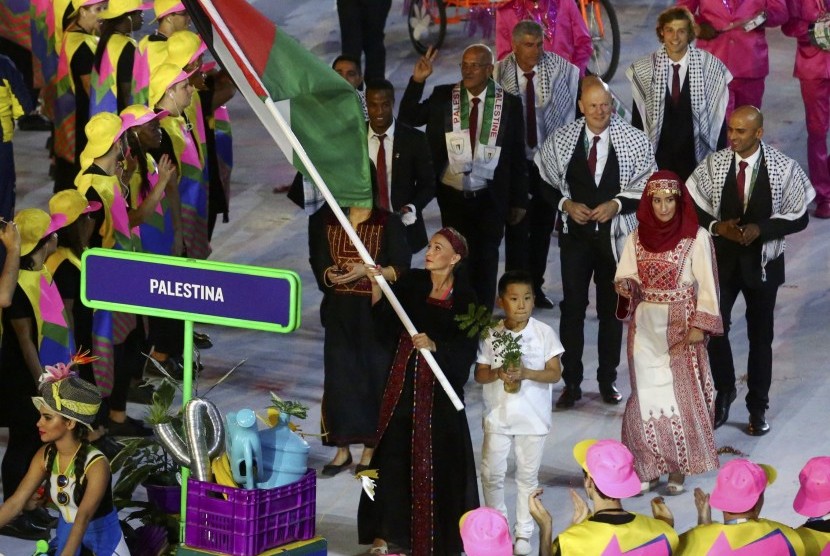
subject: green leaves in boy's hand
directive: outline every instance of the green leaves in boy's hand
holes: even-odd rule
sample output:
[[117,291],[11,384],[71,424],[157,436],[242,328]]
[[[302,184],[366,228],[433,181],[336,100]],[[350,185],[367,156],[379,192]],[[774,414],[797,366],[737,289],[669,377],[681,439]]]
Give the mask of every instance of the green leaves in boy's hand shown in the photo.
[[299,402],[288,400],[283,400],[273,392],[271,392],[271,398],[272,406],[276,408],[281,413],[301,419],[306,419],[307,417],[308,407]]
[[474,303],[470,303],[466,314],[455,315],[455,320],[462,331],[466,331],[469,338],[477,336],[483,339],[486,335],[488,330],[498,322],[493,317],[491,312],[483,305],[477,305]]

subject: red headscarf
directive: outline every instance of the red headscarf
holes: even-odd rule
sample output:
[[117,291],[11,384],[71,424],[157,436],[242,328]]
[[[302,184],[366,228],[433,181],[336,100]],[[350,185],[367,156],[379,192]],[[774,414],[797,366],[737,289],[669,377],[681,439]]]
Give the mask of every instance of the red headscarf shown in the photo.
[[[697,233],[698,221],[694,203],[678,175],[673,172],[665,170],[659,170],[649,178],[637,210],[637,217],[639,222],[638,233],[640,242],[646,250],[657,253],[674,249],[682,238],[695,238]],[[675,191],[676,204],[676,210],[672,219],[667,222],[662,222],[656,217],[652,205],[652,197],[656,191]]]

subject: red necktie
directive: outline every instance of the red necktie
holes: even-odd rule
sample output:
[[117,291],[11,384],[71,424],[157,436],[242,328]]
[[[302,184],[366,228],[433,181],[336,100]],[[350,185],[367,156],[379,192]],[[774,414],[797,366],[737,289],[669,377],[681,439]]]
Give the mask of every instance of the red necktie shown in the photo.
[[588,166],[590,174],[592,179],[595,180],[596,169],[597,161],[597,143],[601,140],[600,136],[594,136],[592,145],[589,153],[588,160]]
[[478,140],[478,104],[480,103],[480,99],[475,96],[472,100],[472,106],[469,115],[469,131],[471,147],[471,152],[474,153]]
[[680,71],[680,64],[672,64],[673,68],[672,89],[671,94],[673,106],[677,106],[680,99],[680,95],[681,91],[679,69]]
[[387,177],[387,169],[385,148],[384,144],[386,136],[385,134],[376,136],[379,142],[376,165],[377,173],[378,192],[380,199],[380,206],[386,210],[390,210],[389,197],[389,193]]
[[537,133],[537,127],[535,107],[535,89],[533,79],[536,72],[533,71],[523,74],[527,81],[526,86],[526,121],[527,145],[531,148],[535,148],[538,142]]
[[745,200],[746,168],[748,165],[746,161],[739,161],[739,170],[737,176],[737,180],[738,198],[740,206],[741,212],[744,212]]

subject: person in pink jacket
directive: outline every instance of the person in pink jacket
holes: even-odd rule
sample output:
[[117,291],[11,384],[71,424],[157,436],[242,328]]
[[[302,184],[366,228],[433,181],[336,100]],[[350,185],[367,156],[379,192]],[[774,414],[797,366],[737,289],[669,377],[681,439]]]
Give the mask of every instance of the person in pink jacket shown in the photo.
[[790,19],[781,27],[785,35],[797,38],[798,43],[795,62],[794,75],[800,80],[808,137],[808,163],[810,179],[816,192],[816,205],[815,218],[830,218],[830,157],[828,157],[827,138],[830,127],[830,51],[821,49],[811,44],[809,37],[809,25],[815,22],[824,12],[830,12],[830,0],[788,0]]
[[780,26],[788,20],[786,0],[678,0],[677,5],[687,7],[695,16],[699,29],[696,46],[716,56],[726,65],[733,77],[729,85],[730,99],[727,114],[727,119],[734,108],[744,105],[751,105],[761,109],[766,77],[769,71],[768,48],[765,33],[765,28]]
[[579,68],[583,77],[593,51],[592,39],[576,3],[572,0],[508,0],[500,5],[496,12],[496,43],[497,59],[500,60],[512,52],[512,30],[517,23],[523,20],[532,20],[542,25],[545,31],[544,50],[557,54]]

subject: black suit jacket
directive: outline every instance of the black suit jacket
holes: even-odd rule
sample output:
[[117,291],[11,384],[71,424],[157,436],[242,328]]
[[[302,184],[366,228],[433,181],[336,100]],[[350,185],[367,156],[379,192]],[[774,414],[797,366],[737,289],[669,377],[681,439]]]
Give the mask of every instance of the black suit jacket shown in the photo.
[[[413,254],[424,248],[428,242],[422,211],[435,195],[435,175],[426,137],[424,133],[401,122],[396,122],[393,143],[391,179],[391,202],[393,211],[400,212],[403,206],[410,204],[415,206],[417,221],[406,228],[407,239]],[[377,172],[373,166],[373,173]]]
[[[739,218],[739,225],[756,224],[760,230],[760,235],[751,245],[744,246],[719,236],[713,236],[717,262],[719,278],[722,282],[739,272],[744,283],[753,288],[760,288],[762,283],[761,252],[763,242],[783,237],[802,230],[807,226],[809,218],[807,213],[793,221],[777,218],[770,218],[772,211],[772,197],[767,169],[766,160],[762,158],[756,181],[744,212],[738,200],[734,157],[723,186],[719,218],[715,218],[698,208],[699,224],[708,230],[712,221]],[[785,280],[784,254],[773,260],[768,262],[765,268],[766,282],[770,285],[780,286]]]
[[[528,190],[527,167],[525,155],[525,137],[521,98],[505,92],[502,121],[497,143],[501,148],[500,159],[492,180],[488,181],[488,190],[498,214],[482,216],[498,218],[501,222],[507,218],[508,208],[526,208],[528,204]],[[452,130],[451,119],[451,95],[454,84],[436,86],[430,97],[421,102],[424,86],[411,78],[399,106],[398,120],[412,126],[426,125],[426,133],[432,155],[436,184],[440,183],[440,179],[448,164],[445,133]]]

